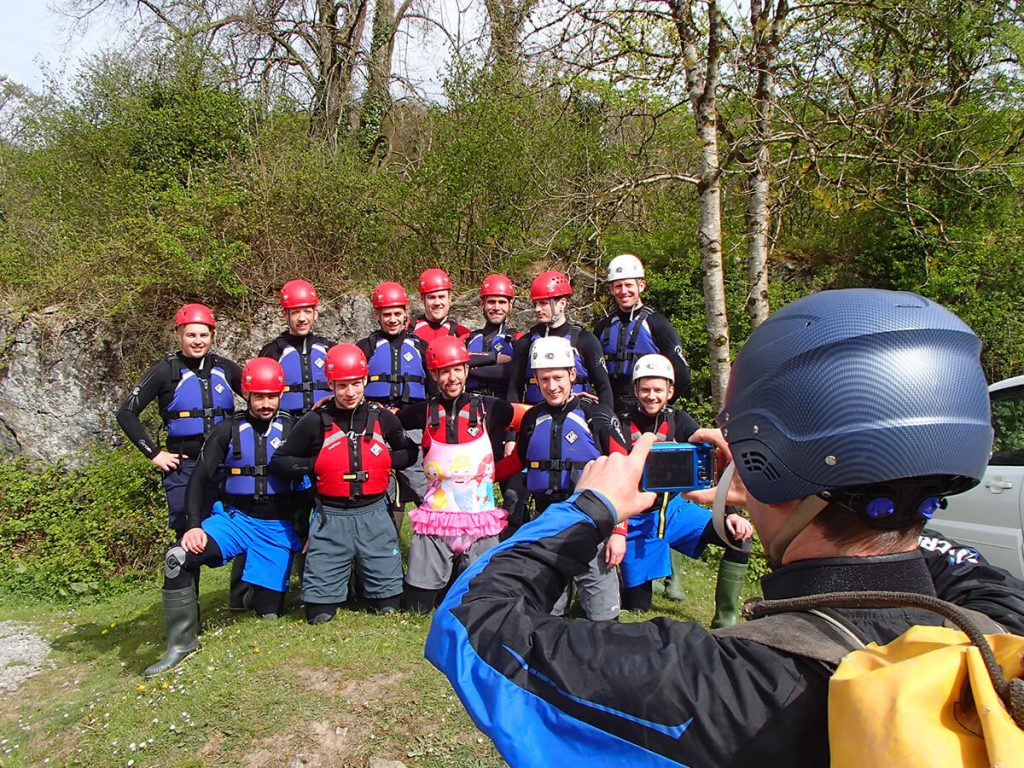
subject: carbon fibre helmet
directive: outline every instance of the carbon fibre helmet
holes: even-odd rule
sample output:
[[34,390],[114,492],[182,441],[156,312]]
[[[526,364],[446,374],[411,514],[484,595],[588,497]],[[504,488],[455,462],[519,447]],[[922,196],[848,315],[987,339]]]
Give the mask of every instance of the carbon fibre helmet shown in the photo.
[[573,292],[569,278],[563,271],[550,270],[541,273],[533,280],[530,290],[530,300],[537,301],[572,296]]
[[510,299],[514,299],[514,287],[512,281],[505,274],[493,274],[484,278],[481,285],[480,292],[480,297],[485,298],[489,296],[498,296]]
[[302,307],[315,307],[319,303],[317,291],[312,284],[305,280],[297,279],[286,282],[281,290],[280,297],[281,307],[287,310]]
[[396,282],[383,282],[376,286],[372,294],[372,306],[379,309],[398,306],[407,307],[409,302],[406,292],[403,286]]
[[212,310],[204,304],[196,303],[189,303],[182,306],[177,312],[175,318],[175,327],[194,323],[205,324],[212,330],[216,328],[216,322]]
[[435,371],[449,367],[468,363],[470,359],[469,353],[464,343],[456,337],[452,336],[435,337],[428,345],[426,352],[426,362],[428,370]]
[[449,275],[443,270],[439,268],[430,268],[422,272],[419,277],[419,293],[422,295],[437,291],[448,290],[452,290],[452,284]]
[[776,312],[752,333],[733,364],[719,423],[734,455],[734,463],[749,492],[762,503],[775,503],[817,495],[828,497],[832,491],[885,484],[909,478],[934,478],[937,495],[959,493],[975,485],[983,475],[990,453],[993,436],[986,380],[979,361],[981,342],[966,324],[942,306],[913,293],[866,289],[824,291],[801,299]]
[[247,362],[243,368],[241,383],[243,394],[257,393],[262,394],[282,394],[285,387],[284,373],[278,361],[264,357],[257,357]]
[[636,382],[640,379],[650,377],[657,377],[665,379],[674,384],[675,374],[671,361],[665,356],[658,354],[648,354],[640,357],[633,366],[632,373],[632,382]]
[[606,282],[610,283],[617,280],[632,279],[643,279],[645,276],[645,271],[642,263],[639,258],[632,254],[624,253],[613,258],[609,264],[607,270]]
[[326,353],[325,362],[325,376],[328,382],[363,378],[368,375],[368,366],[366,357],[362,350],[354,344],[342,343],[331,347]]

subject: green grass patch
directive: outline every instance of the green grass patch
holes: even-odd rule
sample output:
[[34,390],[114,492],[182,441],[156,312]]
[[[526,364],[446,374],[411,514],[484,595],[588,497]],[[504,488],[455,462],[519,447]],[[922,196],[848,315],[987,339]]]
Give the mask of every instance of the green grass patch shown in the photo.
[[[367,766],[373,758],[398,760],[409,766],[447,768],[504,766],[488,739],[472,725],[444,677],[422,658],[429,618],[405,615],[381,616],[343,609],[331,623],[310,627],[294,605],[283,621],[267,622],[226,610],[228,569],[203,570],[202,609],[204,628],[200,650],[171,673],[146,681],[141,672],[162,654],[164,644],[159,583],[155,573],[147,584],[85,604],[59,606],[0,594],[0,619],[28,622],[53,646],[46,668],[14,694],[0,695],[0,766],[80,765],[129,766]],[[681,570],[685,602],[674,602],[655,595],[654,612],[622,614],[625,622],[661,615],[707,623],[713,612],[714,564],[686,559]]]

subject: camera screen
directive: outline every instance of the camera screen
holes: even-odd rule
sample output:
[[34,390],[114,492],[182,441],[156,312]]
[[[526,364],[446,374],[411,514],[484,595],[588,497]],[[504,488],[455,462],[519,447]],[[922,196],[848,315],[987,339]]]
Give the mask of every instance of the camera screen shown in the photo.
[[651,451],[645,463],[645,487],[650,488],[686,488],[695,486],[694,467],[694,456],[693,449],[674,451]]

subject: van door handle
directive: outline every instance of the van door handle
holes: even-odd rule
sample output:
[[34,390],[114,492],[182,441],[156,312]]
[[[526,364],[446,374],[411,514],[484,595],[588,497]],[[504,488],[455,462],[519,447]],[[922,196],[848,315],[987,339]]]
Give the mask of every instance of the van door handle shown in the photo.
[[993,493],[999,493],[1004,490],[1009,490],[1013,488],[1013,483],[1001,477],[993,477],[985,481],[984,486],[989,489]]

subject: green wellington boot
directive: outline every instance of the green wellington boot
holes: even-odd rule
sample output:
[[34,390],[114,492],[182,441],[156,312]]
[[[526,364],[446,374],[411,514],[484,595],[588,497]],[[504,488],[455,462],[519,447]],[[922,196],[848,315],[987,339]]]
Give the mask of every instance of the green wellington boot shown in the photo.
[[163,590],[163,602],[167,643],[167,649],[163,657],[145,670],[144,675],[149,678],[173,668],[198,648],[198,603],[194,587],[190,585],[186,588],[174,590]]
[[719,566],[715,594],[715,613],[712,620],[711,628],[717,628],[731,626],[738,622],[738,602],[745,579],[748,564],[732,562],[722,559]]
[[676,601],[685,601],[685,595],[682,588],[681,566],[683,555],[671,549],[670,554],[672,572],[670,577],[665,580],[666,585],[664,595],[669,599]]

